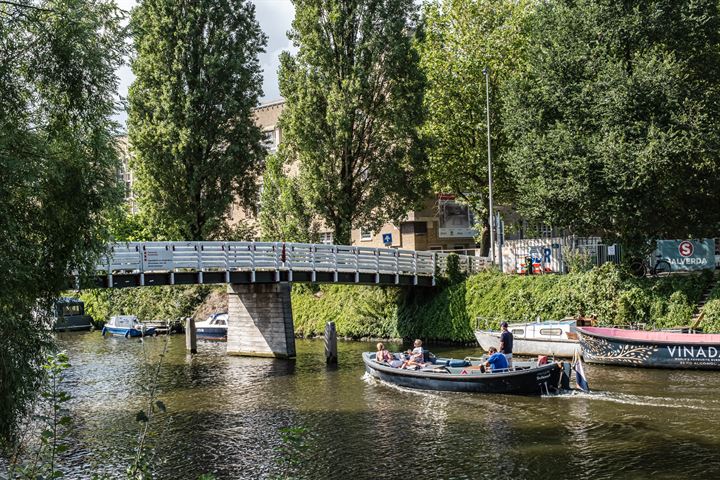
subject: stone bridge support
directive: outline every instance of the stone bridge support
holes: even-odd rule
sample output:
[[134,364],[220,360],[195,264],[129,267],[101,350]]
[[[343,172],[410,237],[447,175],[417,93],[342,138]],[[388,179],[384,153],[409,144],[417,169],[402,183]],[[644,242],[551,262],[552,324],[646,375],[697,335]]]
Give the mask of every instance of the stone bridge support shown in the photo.
[[228,284],[228,322],[227,353],[231,355],[289,358],[295,357],[295,341],[290,292],[291,288],[288,283],[273,283],[269,284]]

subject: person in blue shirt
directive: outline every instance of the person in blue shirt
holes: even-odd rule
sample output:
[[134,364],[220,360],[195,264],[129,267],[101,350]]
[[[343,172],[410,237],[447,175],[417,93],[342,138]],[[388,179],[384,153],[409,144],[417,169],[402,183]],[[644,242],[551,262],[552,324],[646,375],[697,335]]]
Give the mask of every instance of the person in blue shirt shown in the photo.
[[488,351],[489,357],[485,363],[485,367],[490,369],[492,371],[502,370],[508,368],[508,363],[506,358],[504,354],[498,353],[496,347],[490,347]]

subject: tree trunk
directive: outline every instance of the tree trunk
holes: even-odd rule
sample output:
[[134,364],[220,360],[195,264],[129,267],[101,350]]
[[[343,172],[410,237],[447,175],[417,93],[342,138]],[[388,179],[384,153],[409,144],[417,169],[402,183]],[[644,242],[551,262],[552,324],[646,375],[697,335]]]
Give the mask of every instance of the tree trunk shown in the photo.
[[480,241],[481,247],[481,255],[484,257],[488,257],[490,252],[490,236],[489,223],[487,217],[484,217],[482,223],[482,228]]

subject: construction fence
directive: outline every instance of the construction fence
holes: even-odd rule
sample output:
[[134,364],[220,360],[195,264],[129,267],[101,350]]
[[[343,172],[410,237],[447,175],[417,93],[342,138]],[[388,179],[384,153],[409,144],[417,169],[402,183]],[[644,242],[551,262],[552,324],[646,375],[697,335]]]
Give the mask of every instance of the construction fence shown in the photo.
[[555,273],[566,273],[573,262],[587,263],[593,266],[598,266],[608,262],[620,263],[622,256],[620,245],[614,244],[607,245],[602,242],[600,237],[587,237],[567,236],[529,239],[506,240],[502,247],[502,270],[506,273],[515,273],[526,274],[531,263],[532,265],[532,274]]

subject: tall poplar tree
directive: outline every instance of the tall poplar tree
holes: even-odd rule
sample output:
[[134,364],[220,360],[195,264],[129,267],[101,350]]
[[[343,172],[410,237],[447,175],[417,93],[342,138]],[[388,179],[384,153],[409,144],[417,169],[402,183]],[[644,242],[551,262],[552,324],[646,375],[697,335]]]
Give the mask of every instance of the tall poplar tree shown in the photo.
[[349,244],[352,227],[378,227],[389,219],[399,219],[428,191],[425,181],[425,160],[418,139],[418,129],[423,119],[422,101],[424,82],[413,40],[415,28],[412,17],[415,8],[413,0],[296,0],[295,5],[296,14],[290,36],[298,50],[297,54],[282,53],[280,72],[280,90],[287,103],[281,118],[285,161],[299,163],[301,193],[310,206],[310,213],[317,215],[334,230],[334,241],[339,244]]
[[252,109],[257,105],[262,81],[258,55],[263,51],[267,40],[257,24],[253,3],[243,0],[142,0],[132,13],[132,26],[136,55],[131,64],[136,78],[129,92],[129,134],[133,156],[131,164],[136,173],[138,203],[156,238],[194,240],[210,239],[223,233],[232,202],[237,201],[244,207],[254,208],[257,198],[257,180],[264,152],[261,143],[261,133],[252,118]]

